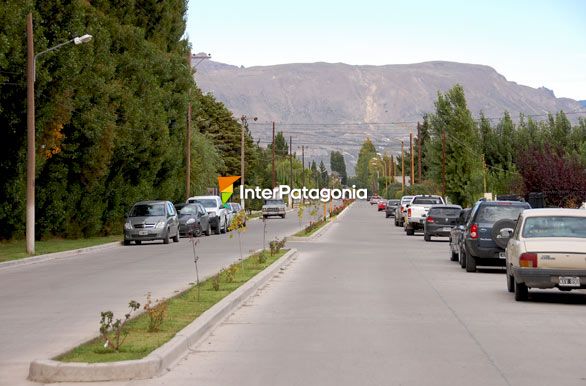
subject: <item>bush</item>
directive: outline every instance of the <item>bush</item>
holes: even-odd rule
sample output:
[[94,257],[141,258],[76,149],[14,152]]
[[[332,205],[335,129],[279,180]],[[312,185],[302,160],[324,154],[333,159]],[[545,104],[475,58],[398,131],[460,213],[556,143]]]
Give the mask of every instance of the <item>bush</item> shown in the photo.
[[168,306],[165,299],[156,299],[153,303],[150,291],[147,295],[147,300],[143,308],[146,312],[149,318],[148,332],[158,332],[164,319],[166,315]]
[[117,352],[118,352],[125,340],[128,333],[124,327],[126,323],[130,318],[131,313],[137,310],[140,306],[140,304],[132,299],[129,303],[130,312],[126,314],[124,320],[118,319],[114,320],[114,314],[110,311],[101,312],[100,329],[99,329],[101,338],[105,341],[104,347],[109,348]]

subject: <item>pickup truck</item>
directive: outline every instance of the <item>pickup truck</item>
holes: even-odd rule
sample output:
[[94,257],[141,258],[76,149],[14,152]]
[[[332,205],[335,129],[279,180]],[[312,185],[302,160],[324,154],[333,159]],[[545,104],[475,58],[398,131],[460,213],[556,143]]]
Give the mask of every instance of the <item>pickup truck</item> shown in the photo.
[[415,230],[423,230],[427,214],[431,206],[436,205],[445,204],[444,200],[441,196],[433,195],[416,195],[406,206],[406,214],[404,222],[404,228],[407,235],[414,235]]

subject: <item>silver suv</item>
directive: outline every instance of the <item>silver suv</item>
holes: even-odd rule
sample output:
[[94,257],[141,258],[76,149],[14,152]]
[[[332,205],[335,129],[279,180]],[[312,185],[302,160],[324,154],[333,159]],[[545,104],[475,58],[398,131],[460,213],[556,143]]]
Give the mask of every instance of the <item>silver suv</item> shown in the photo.
[[175,243],[179,241],[179,222],[177,213],[173,204],[168,201],[142,201],[135,204],[127,215],[124,227],[124,245],[129,245],[132,240],[139,246],[143,241],[163,240],[163,244],[168,244],[171,237]]

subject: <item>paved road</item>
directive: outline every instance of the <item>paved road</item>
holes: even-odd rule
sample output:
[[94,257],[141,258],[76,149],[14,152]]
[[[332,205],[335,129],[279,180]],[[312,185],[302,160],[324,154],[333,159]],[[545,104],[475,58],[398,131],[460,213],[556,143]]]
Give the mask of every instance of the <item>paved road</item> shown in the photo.
[[359,202],[316,243],[296,243],[302,251],[288,269],[224,322],[191,354],[165,375],[156,379],[115,384],[138,386],[171,385],[489,385],[586,385],[585,349],[586,345],[586,299],[584,292],[568,293],[545,291],[534,295],[532,302],[518,303],[507,293],[503,273],[492,271],[468,274],[448,259],[448,244],[440,241],[425,243],[421,236],[407,237],[373,208]]
[[[169,296],[195,280],[192,246],[188,239],[182,239],[179,243],[164,245],[160,243],[145,243],[140,246],[119,247],[75,257],[23,266],[0,269],[0,385],[34,384],[26,381],[30,360],[38,358],[49,358],[97,334],[100,311],[111,309],[115,314],[122,315],[126,312],[128,301],[134,299],[143,302],[147,292],[151,291],[154,297]],[[209,276],[237,260],[239,256],[238,235],[233,231],[234,237],[225,234],[199,238],[198,252],[201,277]],[[274,238],[289,235],[300,229],[296,212],[290,212],[286,219],[272,218],[267,220],[267,243]],[[249,221],[247,232],[242,234],[243,253],[262,248],[263,236],[263,223],[259,220]]]

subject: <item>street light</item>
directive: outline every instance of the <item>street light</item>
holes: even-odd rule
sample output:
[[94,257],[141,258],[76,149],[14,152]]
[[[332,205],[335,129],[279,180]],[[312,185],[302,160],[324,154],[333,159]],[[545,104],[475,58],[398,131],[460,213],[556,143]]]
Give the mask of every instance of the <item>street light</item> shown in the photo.
[[35,174],[36,170],[35,147],[35,137],[36,133],[35,124],[35,113],[34,86],[36,79],[36,61],[40,56],[52,51],[56,50],[68,44],[73,43],[77,45],[88,42],[92,39],[92,35],[86,34],[80,37],[76,37],[68,41],[59,44],[35,55],[34,52],[34,42],[32,13],[27,14],[27,181],[26,204],[26,250],[29,255],[35,254]]

